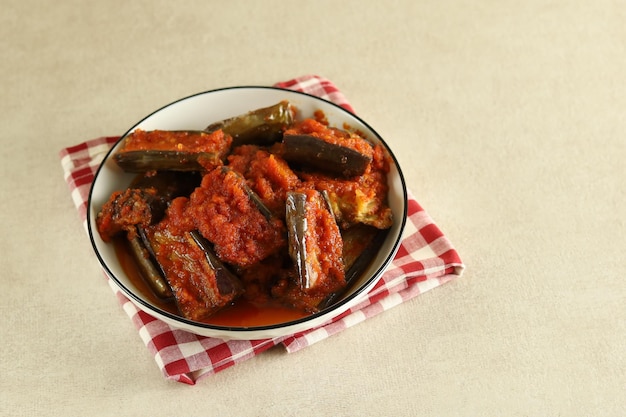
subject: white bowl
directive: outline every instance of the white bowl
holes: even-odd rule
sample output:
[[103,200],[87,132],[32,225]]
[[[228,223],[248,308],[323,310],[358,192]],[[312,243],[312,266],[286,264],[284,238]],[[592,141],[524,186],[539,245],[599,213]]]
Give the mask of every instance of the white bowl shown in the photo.
[[388,177],[389,192],[388,201],[394,216],[394,222],[380,250],[361,277],[341,299],[327,309],[298,320],[271,325],[251,327],[227,327],[195,322],[164,310],[154,305],[131,281],[120,264],[113,245],[103,242],[98,233],[95,223],[97,213],[113,191],[125,189],[135,175],[124,173],[111,158],[121,144],[121,138],[107,155],[95,176],[89,197],[87,214],[89,235],[96,254],[106,273],[129,299],[141,310],[164,321],[172,326],[201,335],[225,339],[237,339],[252,340],[284,336],[317,327],[331,320],[359,302],[376,283],[394,257],[399,247],[407,216],[407,195],[405,182],[395,156],[380,136],[365,122],[353,114],[332,103],[304,93],[269,87],[244,86],[219,89],[196,94],[176,101],[163,107],[149,115],[132,127],[124,136],[138,128],[145,130],[202,130],[211,123],[248,112],[255,109],[270,106],[282,100],[288,100],[297,107],[303,117],[312,117],[315,110],[323,110],[331,126],[341,127],[345,124],[362,132],[367,139],[374,143],[381,143],[389,154],[391,167]]

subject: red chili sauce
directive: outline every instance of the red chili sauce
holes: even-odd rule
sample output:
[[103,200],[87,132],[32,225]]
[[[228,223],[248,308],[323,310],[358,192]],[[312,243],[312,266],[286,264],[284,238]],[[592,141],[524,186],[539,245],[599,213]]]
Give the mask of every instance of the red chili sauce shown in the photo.
[[203,236],[214,244],[217,255],[225,262],[242,267],[248,267],[279,251],[286,244],[284,236],[284,225],[278,218],[266,219],[245,189],[246,185],[244,178],[227,168],[217,168],[204,176],[201,185],[191,195],[184,213],[185,218],[192,219],[195,227],[201,232]]
[[126,137],[122,148],[120,152],[143,150],[150,150],[171,151],[195,153],[201,152],[222,154],[228,150],[232,142],[232,138],[221,130],[219,130],[209,133],[201,131],[170,131],[160,130],[146,131],[137,129]]
[[301,180],[291,169],[285,160],[271,152],[267,149],[252,145],[244,145],[235,148],[228,158],[228,166],[243,176],[250,187],[261,199],[266,206],[279,218],[284,219],[286,194],[301,185]]
[[[270,325],[291,321],[306,317],[309,313],[265,300],[252,301],[245,297],[240,297],[227,306],[200,322],[214,325],[230,327],[246,327]],[[123,268],[130,280],[140,292],[144,296],[153,304],[162,310],[178,316],[181,312],[172,300],[168,301],[162,299],[155,295],[148,284],[146,283],[129,251],[127,242],[123,236],[112,241],[118,258]]]

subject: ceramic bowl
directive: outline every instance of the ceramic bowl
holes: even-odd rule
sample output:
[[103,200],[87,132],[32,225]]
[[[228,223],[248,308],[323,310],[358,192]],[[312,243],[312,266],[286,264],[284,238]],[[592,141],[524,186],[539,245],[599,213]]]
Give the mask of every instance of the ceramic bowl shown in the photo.
[[[332,103],[304,93],[270,87],[242,86],[207,91],[177,100],[155,111],[130,128],[107,154],[95,176],[88,200],[88,231],[95,252],[106,273],[128,298],[141,310],[164,321],[173,327],[183,329],[200,335],[225,339],[238,339],[251,340],[285,336],[320,326],[357,304],[377,282],[394,257],[399,247],[407,215],[407,192],[402,172],[392,151],[375,130],[359,117]],[[383,145],[392,164],[388,177],[389,192],[388,201],[394,216],[394,223],[379,251],[361,277],[341,299],[326,309],[301,319],[254,327],[233,327],[213,325],[191,321],[159,307],[137,288],[124,270],[113,245],[102,240],[97,231],[95,221],[97,213],[113,191],[126,188],[134,176],[120,170],[111,157],[121,145],[124,136],[139,128],[145,130],[202,130],[211,123],[275,104],[282,100],[288,100],[299,110],[301,117],[312,117],[315,111],[320,110],[324,112],[331,126],[341,127],[347,125],[361,132],[369,140]]]

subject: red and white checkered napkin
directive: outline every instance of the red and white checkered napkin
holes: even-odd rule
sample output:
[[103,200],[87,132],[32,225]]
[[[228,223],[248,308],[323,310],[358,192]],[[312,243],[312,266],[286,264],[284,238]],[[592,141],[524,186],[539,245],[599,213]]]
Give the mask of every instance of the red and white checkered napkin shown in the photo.
[[[228,341],[200,336],[174,328],[140,310],[123,295],[112,280],[108,281],[122,307],[137,328],[141,338],[152,354],[166,378],[193,385],[203,377],[222,370],[254,356],[281,343],[288,353],[297,351],[363,321],[450,280],[462,273],[464,266],[455,249],[409,192],[409,214],[402,243],[396,256],[377,284],[367,295],[362,302],[331,321],[315,329],[285,337],[247,341]],[[61,150],[60,155],[64,174],[85,229],[88,193],[95,173],[104,156],[119,137],[101,137]],[[305,92],[318,96],[340,105],[350,111],[354,111],[343,95],[329,80],[316,76],[306,76],[279,83],[274,86]]]

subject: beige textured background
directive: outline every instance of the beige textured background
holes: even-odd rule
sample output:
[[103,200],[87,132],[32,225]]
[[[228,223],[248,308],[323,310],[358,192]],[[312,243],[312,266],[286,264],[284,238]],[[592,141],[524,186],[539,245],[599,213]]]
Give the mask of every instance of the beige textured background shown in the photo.
[[[1,222],[0,239],[1,314],[0,415],[238,415],[307,416],[311,415],[550,416],[626,416],[626,282],[624,278],[626,177],[626,4],[621,1],[334,1],[60,1],[3,0],[0,15]],[[193,387],[165,381],[103,279],[64,182],[57,154],[60,149],[97,136],[119,134],[157,107],[183,96],[218,87],[246,84],[269,84],[312,72],[332,79],[358,111],[396,151],[412,192],[458,249],[468,268],[462,278],[292,356],[277,349],[213,376]]]

